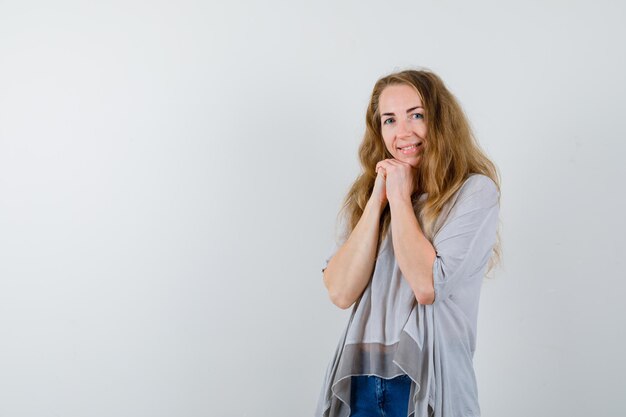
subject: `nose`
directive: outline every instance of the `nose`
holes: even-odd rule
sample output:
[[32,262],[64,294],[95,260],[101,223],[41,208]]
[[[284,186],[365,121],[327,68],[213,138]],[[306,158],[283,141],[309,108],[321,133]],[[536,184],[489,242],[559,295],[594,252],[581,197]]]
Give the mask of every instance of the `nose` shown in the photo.
[[397,136],[402,137],[408,136],[412,133],[408,126],[406,121],[399,121],[397,124]]

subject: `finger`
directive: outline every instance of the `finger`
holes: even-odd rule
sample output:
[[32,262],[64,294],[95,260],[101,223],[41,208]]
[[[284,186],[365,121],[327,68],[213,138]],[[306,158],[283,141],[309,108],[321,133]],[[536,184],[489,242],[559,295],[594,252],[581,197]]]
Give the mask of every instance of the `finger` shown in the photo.
[[377,169],[380,167],[390,167],[392,166],[390,162],[392,161],[389,159],[384,159],[386,160],[382,160],[377,163]]
[[390,160],[389,163],[394,166],[400,166],[409,165],[409,164],[403,161],[398,160],[394,159],[392,160]]
[[412,166],[407,162],[399,160],[394,160],[397,165],[404,166]]
[[379,162],[380,166],[385,169],[386,173],[391,173],[397,170],[397,169],[401,167],[401,166],[396,164],[389,160],[387,160]]
[[398,169],[407,171],[416,171],[416,169],[410,164],[404,161],[396,160],[395,160],[390,164],[396,169]]

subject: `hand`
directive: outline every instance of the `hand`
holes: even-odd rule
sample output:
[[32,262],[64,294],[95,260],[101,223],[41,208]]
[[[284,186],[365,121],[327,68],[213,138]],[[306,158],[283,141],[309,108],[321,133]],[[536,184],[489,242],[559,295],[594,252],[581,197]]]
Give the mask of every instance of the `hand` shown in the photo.
[[402,201],[411,201],[411,196],[418,189],[417,178],[417,169],[405,162],[392,158],[377,162],[376,171],[383,170],[385,173],[385,193],[390,204]]
[[380,206],[382,209],[386,206],[388,202],[386,194],[385,173],[384,167],[377,169],[377,175],[372,193],[370,197],[374,199]]

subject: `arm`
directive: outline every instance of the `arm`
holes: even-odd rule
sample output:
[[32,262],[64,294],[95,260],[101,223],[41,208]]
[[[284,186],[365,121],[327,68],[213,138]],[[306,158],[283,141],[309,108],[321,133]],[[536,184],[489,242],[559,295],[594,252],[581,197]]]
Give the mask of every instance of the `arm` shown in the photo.
[[340,308],[346,309],[352,305],[362,293],[370,280],[373,270],[377,249],[377,242],[379,231],[379,223],[382,207],[374,198],[370,198],[359,221],[344,244],[338,250],[329,262],[327,267],[323,271],[324,283],[328,291],[331,301]]
[[495,184],[490,178],[481,175],[469,179],[459,191],[460,195],[440,230],[435,234],[432,245],[422,232],[410,202],[405,197],[390,202],[392,217],[392,229],[394,252],[400,269],[413,290],[417,299],[420,304],[432,304],[444,301],[464,279],[471,277],[485,266],[490,256],[495,241],[499,210],[499,193]]
[[445,301],[458,287],[463,282],[470,278],[477,279],[482,275],[478,274],[486,267],[496,241],[497,228],[499,220],[499,192],[495,183],[488,177],[476,175],[466,182],[466,189],[462,191],[460,197],[453,206],[443,225],[437,232],[433,238],[433,243],[437,254],[433,267],[433,276],[435,292],[434,304]]
[[402,274],[409,284],[413,291],[417,300],[421,304],[432,304],[434,300],[433,265],[436,255],[435,249],[424,235],[420,227],[411,202],[404,199],[396,202],[390,202],[392,239],[395,257]]

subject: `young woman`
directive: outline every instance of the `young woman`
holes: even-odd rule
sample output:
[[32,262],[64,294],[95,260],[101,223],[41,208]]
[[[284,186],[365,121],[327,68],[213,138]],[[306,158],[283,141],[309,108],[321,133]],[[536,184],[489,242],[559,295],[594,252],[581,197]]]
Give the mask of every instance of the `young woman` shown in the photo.
[[347,194],[342,210],[343,232],[323,267],[323,280],[332,302],[344,310],[353,305],[351,316],[327,369],[316,412],[317,417],[411,416],[418,417],[479,417],[480,411],[473,359],[476,343],[477,317],[482,279],[500,257],[499,218],[500,184],[496,167],[480,149],[461,107],[438,76],[427,70],[408,70],[391,74],[378,80],[372,92],[366,116],[366,131],[358,153],[363,170]]

